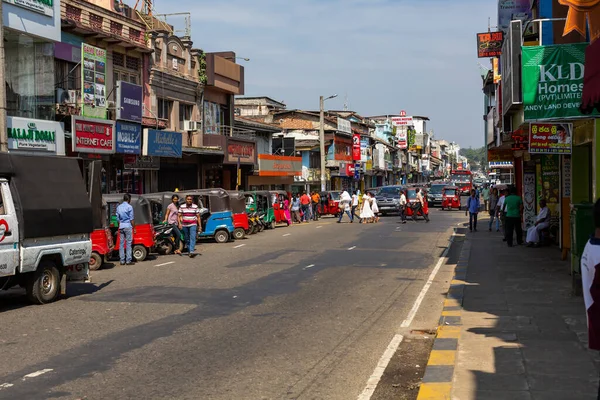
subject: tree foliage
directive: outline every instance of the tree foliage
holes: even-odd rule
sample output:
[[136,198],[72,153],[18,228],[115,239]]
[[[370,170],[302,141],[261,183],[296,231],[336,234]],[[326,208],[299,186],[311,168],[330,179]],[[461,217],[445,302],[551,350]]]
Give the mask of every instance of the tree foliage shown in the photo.
[[485,147],[475,148],[469,148],[460,148],[459,154],[467,158],[468,161],[471,166],[477,165],[482,166],[486,159],[486,151],[487,151]]

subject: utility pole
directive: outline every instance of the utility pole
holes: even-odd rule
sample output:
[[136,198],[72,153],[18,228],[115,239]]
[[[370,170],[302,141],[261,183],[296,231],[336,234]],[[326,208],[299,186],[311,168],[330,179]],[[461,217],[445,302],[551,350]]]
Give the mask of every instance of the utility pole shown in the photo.
[[8,139],[6,123],[6,101],[5,68],[5,52],[4,41],[2,12],[3,1],[0,0],[0,152],[8,152]]
[[320,173],[321,177],[321,192],[326,191],[326,173],[325,166],[326,158],[325,149],[324,126],[324,97],[320,95],[320,129],[319,133],[320,149],[321,163],[320,167],[321,169]]

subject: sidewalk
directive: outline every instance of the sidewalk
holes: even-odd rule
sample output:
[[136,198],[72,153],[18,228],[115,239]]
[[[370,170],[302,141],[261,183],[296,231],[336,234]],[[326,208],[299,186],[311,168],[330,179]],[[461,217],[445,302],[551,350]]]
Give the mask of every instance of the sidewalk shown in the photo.
[[560,251],[555,248],[527,248],[519,245],[509,249],[499,233],[487,231],[487,219],[482,219],[478,232],[468,233],[466,237],[471,246],[463,294],[463,308],[460,315],[460,329],[452,389],[452,399],[459,400],[511,399],[516,400],[542,399],[546,400],[597,399],[600,353],[587,350],[587,330],[583,298],[571,296],[571,281],[568,262],[560,260]]

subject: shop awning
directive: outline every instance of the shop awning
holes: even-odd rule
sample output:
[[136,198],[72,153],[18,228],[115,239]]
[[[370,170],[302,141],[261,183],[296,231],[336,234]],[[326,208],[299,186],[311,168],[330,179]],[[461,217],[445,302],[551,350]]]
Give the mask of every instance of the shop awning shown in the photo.
[[586,52],[585,61],[584,84],[580,109],[582,113],[587,114],[593,113],[594,109],[600,110],[600,41],[596,41],[587,47]]

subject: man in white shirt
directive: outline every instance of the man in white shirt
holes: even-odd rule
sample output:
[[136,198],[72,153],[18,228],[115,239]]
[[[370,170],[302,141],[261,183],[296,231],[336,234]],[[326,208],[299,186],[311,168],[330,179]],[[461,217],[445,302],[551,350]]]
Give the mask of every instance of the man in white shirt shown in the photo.
[[405,192],[406,191],[402,190],[400,192],[400,198],[399,202],[400,212],[401,219],[403,224],[406,224],[406,211],[407,201],[406,197]]
[[[581,271],[583,295],[587,315],[588,331],[588,345],[590,349],[596,350],[600,350],[600,271],[597,270],[600,266],[600,199],[594,204],[594,211],[593,215],[595,227],[594,235],[590,238],[586,245],[581,258]],[[600,390],[598,397],[600,399]]]
[[505,189],[500,191],[501,195],[501,196],[498,201],[496,208],[496,214],[500,219],[502,227],[503,239],[504,241],[505,239],[505,216],[503,211],[504,203],[506,195],[506,191]]
[[546,229],[550,226],[550,213],[549,209],[546,204],[546,201],[542,199],[540,202],[540,211],[536,219],[534,226],[531,226],[527,231],[527,239],[526,237],[527,246],[530,247],[539,244],[540,240],[540,232]]
[[355,211],[359,204],[359,200],[358,193],[357,191],[354,191],[352,198],[351,208],[352,218],[356,217],[359,218],[356,214]]

